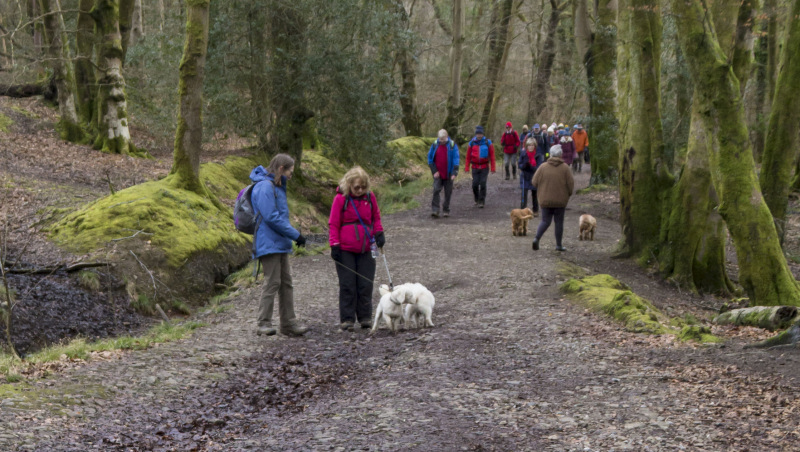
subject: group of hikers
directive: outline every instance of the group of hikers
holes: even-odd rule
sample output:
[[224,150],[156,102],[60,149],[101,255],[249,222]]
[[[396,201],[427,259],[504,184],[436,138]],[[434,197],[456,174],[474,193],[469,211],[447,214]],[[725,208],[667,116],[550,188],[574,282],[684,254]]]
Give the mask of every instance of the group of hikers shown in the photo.
[[[370,178],[365,170],[357,166],[346,172],[336,189],[329,218],[329,243],[339,282],[339,328],[344,331],[353,331],[356,323],[363,329],[372,329],[372,296],[377,258],[386,241],[377,199],[370,189]],[[508,121],[501,140],[506,180],[517,178],[517,169],[520,173],[521,209],[527,206],[530,191],[533,215],[543,214],[531,248],[539,250],[539,239],[555,220],[556,250],[566,251],[562,244],[564,212],[574,187],[573,172],[580,172],[584,161],[588,162],[588,138],[580,123],[574,126],[574,132],[562,124],[553,124],[545,129],[536,123],[531,130],[524,125],[521,138]],[[253,239],[253,257],[259,260],[264,276],[259,305],[257,335],[275,335],[278,331],[272,323],[275,294],[279,296],[280,333],[290,336],[302,336],[309,330],[297,320],[294,310],[293,285],[288,256],[292,251],[292,243],[304,247],[307,239],[290,224],[286,185],[294,171],[295,160],[287,154],[277,154],[266,168],[259,166],[252,170],[250,178],[253,183],[251,199],[254,215],[258,218]],[[459,148],[445,130],[440,130],[428,153],[428,163],[433,176],[432,215],[448,217],[453,186],[460,167]],[[472,189],[476,208],[484,208],[488,173],[496,171],[494,144],[486,136],[483,126],[477,126],[466,151],[465,171],[472,173]],[[440,210],[441,191],[445,198]]]

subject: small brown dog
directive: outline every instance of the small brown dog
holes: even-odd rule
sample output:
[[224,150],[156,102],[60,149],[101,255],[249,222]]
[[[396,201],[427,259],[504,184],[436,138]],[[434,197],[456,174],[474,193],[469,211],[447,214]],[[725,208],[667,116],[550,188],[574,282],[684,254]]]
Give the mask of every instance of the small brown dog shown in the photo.
[[513,209],[510,214],[512,223],[512,236],[526,236],[527,234],[528,223],[531,218],[533,218],[533,212],[528,208],[523,209]]
[[592,216],[588,214],[584,214],[580,216],[579,225],[579,240],[594,240],[594,235],[596,227],[596,219]]

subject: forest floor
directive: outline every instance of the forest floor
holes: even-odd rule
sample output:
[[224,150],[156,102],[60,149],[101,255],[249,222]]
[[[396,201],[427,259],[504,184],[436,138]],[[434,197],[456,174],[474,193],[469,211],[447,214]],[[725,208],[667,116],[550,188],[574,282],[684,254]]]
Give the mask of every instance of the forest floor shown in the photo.
[[[574,195],[566,214],[564,253],[555,252],[552,226],[534,253],[530,237],[511,237],[509,211],[518,205],[518,181],[503,181],[499,174],[490,176],[486,209],[474,208],[468,180],[461,180],[454,191],[450,219],[430,218],[429,191],[420,198],[421,208],[385,216],[386,253],[394,282],[421,282],[435,294],[434,328],[390,333],[385,328],[372,335],[360,329],[348,333],[338,331],[338,286],[333,262],[326,254],[292,259],[297,315],[312,330],[303,338],[255,336],[258,288],[245,289],[230,299],[228,311],[198,318],[208,325],[186,339],[131,353],[113,353],[43,378],[27,380],[0,393],[0,450],[456,450],[581,450],[800,450],[800,355],[794,350],[744,350],[743,345],[771,335],[752,328],[712,328],[726,342],[712,346],[678,342],[671,336],[650,336],[626,332],[613,321],[563,298],[558,291],[567,262],[593,273],[610,273],[672,317],[689,314],[706,321],[725,300],[683,293],[629,261],[609,258],[619,237],[618,202],[613,191]],[[578,216],[587,211],[599,219],[595,242],[577,241]],[[380,265],[376,282],[386,283],[386,273]],[[588,184],[586,171],[577,178],[579,188]]]

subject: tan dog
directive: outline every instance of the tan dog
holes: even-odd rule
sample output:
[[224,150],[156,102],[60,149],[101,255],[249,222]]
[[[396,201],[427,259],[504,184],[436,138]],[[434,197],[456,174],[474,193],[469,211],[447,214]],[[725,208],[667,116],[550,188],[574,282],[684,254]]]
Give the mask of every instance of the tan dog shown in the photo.
[[533,217],[533,212],[528,208],[523,209],[513,209],[510,214],[512,223],[512,236],[527,236],[527,229],[529,220]]
[[583,214],[580,218],[579,223],[579,240],[589,240],[593,241],[596,227],[596,219],[591,215],[587,214]]

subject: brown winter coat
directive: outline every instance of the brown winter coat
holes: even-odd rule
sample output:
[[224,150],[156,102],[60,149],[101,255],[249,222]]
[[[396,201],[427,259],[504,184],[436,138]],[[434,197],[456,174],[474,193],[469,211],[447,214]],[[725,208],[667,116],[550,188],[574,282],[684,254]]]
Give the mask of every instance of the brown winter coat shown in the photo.
[[553,208],[557,208],[566,207],[574,188],[574,180],[569,166],[565,164],[561,158],[554,157],[550,157],[547,162],[541,165],[536,172],[532,181],[533,185],[537,190],[538,199],[540,207]]

